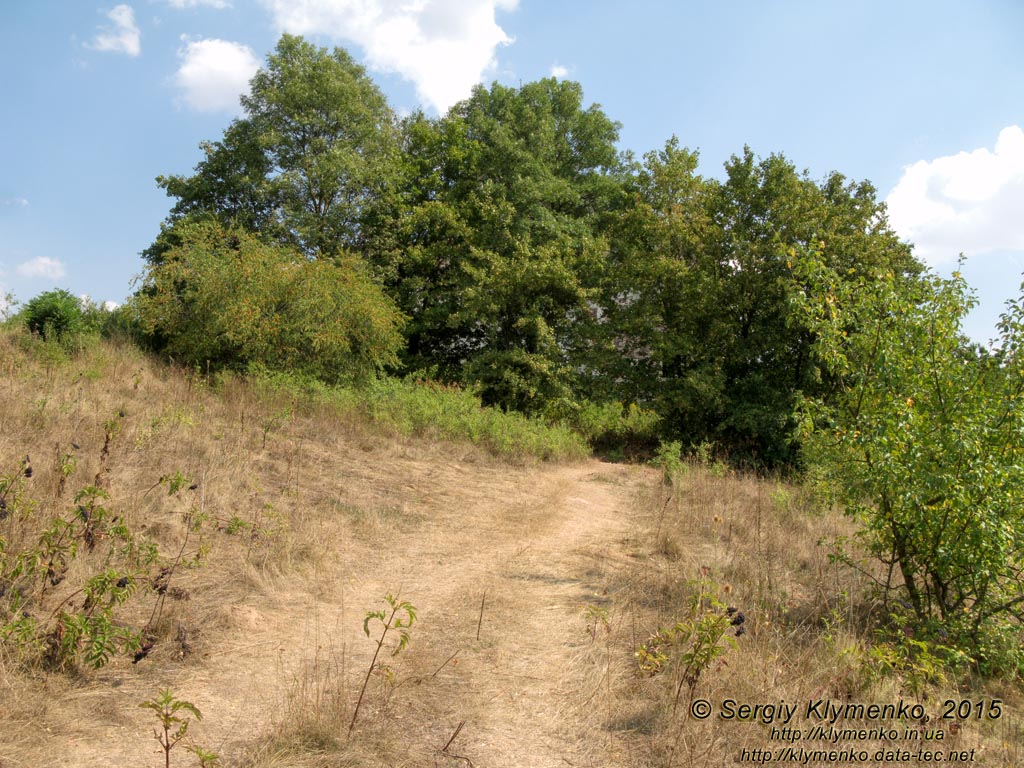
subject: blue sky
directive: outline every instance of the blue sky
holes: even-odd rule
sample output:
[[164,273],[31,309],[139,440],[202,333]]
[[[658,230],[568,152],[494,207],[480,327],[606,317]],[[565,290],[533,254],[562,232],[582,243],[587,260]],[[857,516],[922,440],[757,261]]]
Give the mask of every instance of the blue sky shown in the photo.
[[0,4],[0,50],[5,76],[0,82],[0,293],[10,291],[21,302],[56,285],[101,301],[123,301],[143,263],[137,254],[152,241],[170,203],[153,181],[158,174],[188,173],[200,157],[199,141],[217,139],[238,110],[236,98],[283,31],[299,32],[325,46],[343,45],[365,64],[397,110],[445,110],[478,82],[517,84],[553,74],[582,82],[586,98],[622,124],[621,147],[639,154],[660,147],[673,134],[702,156],[701,173],[718,177],[725,161],[748,144],[759,156],[778,151],[819,179],[834,169],[855,180],[869,179],[890,204],[891,222],[926,262],[947,273],[961,251],[969,257],[965,274],[982,301],[967,329],[978,341],[990,338],[1004,300],[1018,296],[1024,265],[1024,5],[1016,0],[857,2],[733,0],[726,2],[637,2],[529,0],[144,0],[98,3],[91,0],[8,0]]

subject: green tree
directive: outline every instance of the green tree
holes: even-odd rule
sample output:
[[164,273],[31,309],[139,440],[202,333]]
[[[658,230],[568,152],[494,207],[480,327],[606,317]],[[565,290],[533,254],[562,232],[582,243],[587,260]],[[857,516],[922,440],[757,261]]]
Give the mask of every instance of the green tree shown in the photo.
[[186,217],[212,216],[226,224],[242,227],[297,247],[313,258],[332,257],[343,250],[365,250],[371,233],[366,227],[381,218],[377,208],[387,199],[398,167],[398,136],[396,120],[383,95],[359,65],[342,48],[329,52],[292,35],[284,35],[262,69],[252,79],[249,93],[242,98],[245,116],[233,122],[220,141],[201,145],[205,156],[192,176],[158,177],[158,183],[177,201],[158,240],[145,254],[150,261],[158,260],[166,250],[178,244],[173,224]]
[[552,402],[574,397],[576,364],[586,328],[592,323],[593,303],[607,247],[601,225],[618,192],[616,142],[618,127],[596,106],[584,108],[579,84],[548,79],[517,88],[481,87],[437,122],[417,114],[406,124],[407,208],[398,225],[404,247],[384,269],[400,306],[410,317],[407,367],[434,370],[443,378],[479,384],[485,402],[525,411],[544,411]]
[[157,239],[143,254],[148,262],[158,263],[166,251],[182,243],[175,225],[185,219],[215,219],[227,225],[269,235],[276,233],[279,239],[284,239],[284,233],[278,231],[280,224],[278,216],[282,204],[280,188],[269,179],[274,167],[261,143],[258,129],[252,119],[243,118],[233,121],[220,141],[201,143],[204,159],[197,165],[194,176],[159,176],[157,182],[169,195],[177,199],[161,229]]
[[[627,184],[629,203],[616,219],[611,254],[611,265],[604,277],[602,303],[604,342],[596,350],[601,357],[593,367],[606,373],[601,380],[612,387],[606,396],[620,396],[653,406],[663,413],[694,411],[697,403],[711,409],[721,390],[712,347],[708,342],[709,327],[717,310],[713,295],[720,277],[708,262],[708,244],[719,237],[710,213],[714,184],[697,174],[698,154],[680,146],[674,137],[659,151],[645,154],[643,163],[632,166]],[[712,424],[690,424],[688,438],[712,430]]]
[[792,279],[788,265],[790,249],[814,246],[842,274],[853,265],[883,265],[901,274],[913,274],[921,269],[885,222],[884,208],[869,183],[852,184],[836,173],[818,184],[778,154],[758,161],[749,149],[727,162],[725,181],[706,180],[697,175],[697,156],[671,140],[661,152],[648,154],[632,176],[630,209],[619,218],[604,303],[608,334],[622,358],[612,362],[616,380],[630,388],[630,397],[659,411],[671,436],[692,443],[710,439],[735,456],[775,465],[791,463],[795,457],[790,440],[794,424],[791,417],[798,393],[819,391],[812,333],[788,305]]
[[180,243],[166,252],[159,263],[149,265],[131,307],[144,329],[159,338],[163,350],[181,362],[237,368],[258,364],[277,370],[298,370],[330,382],[371,375],[397,362],[403,318],[356,257],[338,257],[332,261],[310,260],[296,250],[266,242],[244,230],[225,228],[214,221],[185,221],[177,225]]
[[828,397],[806,398],[802,405],[802,426],[808,457],[851,514],[862,520],[864,545],[886,568],[880,584],[889,605],[896,594],[907,608],[912,636],[937,638],[968,651],[987,672],[1021,664],[1020,626],[1024,616],[1024,446],[1020,439],[1024,425],[1024,302],[1013,302],[1001,322],[1001,345],[995,354],[980,353],[962,336],[961,321],[975,302],[958,272],[949,281],[932,275],[911,282],[885,268],[849,267],[844,275],[815,252],[793,259],[800,286],[791,297],[815,336],[815,351],[832,384]]

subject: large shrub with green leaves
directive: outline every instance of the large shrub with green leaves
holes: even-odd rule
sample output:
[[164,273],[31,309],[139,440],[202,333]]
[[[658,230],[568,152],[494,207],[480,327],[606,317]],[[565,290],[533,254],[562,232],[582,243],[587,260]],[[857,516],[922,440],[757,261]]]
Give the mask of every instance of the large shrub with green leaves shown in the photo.
[[155,338],[162,349],[179,362],[212,367],[242,369],[255,364],[274,370],[298,371],[331,382],[369,376],[396,362],[401,343],[402,316],[368,275],[358,259],[344,255],[312,261],[296,250],[266,242],[255,235],[208,220],[186,220],[176,224],[178,245],[168,250],[159,263],[151,263],[143,275],[142,287],[131,303],[141,325]]
[[947,280],[930,275],[912,281],[882,269],[848,267],[841,276],[817,254],[794,258],[794,269],[802,285],[791,298],[816,337],[815,348],[832,386],[822,397],[804,400],[802,410],[805,453],[850,512],[863,522],[863,544],[883,565],[879,582],[891,618],[904,636],[936,642],[968,654],[984,672],[1024,671],[1021,632],[1024,615],[1024,335],[1024,303],[1012,303],[1001,321],[1002,341],[993,353],[968,344],[960,325],[974,301],[959,273]]
[[20,313],[29,330],[47,340],[65,344],[86,330],[86,321],[81,302],[76,296],[63,289],[56,289],[40,294],[27,302]]

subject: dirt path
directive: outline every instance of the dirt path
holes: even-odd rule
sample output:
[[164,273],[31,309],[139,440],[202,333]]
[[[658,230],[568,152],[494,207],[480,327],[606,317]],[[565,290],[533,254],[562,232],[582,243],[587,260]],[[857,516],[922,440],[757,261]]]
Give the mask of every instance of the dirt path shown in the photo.
[[[201,661],[165,673],[160,682],[201,707],[206,718],[193,729],[198,742],[232,757],[273,722],[279,722],[303,700],[308,713],[337,695],[339,670],[345,679],[341,699],[350,703],[375,645],[361,633],[364,611],[383,607],[382,595],[397,591],[419,609],[409,649],[391,663],[398,684],[389,697],[378,682],[370,688],[356,738],[401,741],[408,765],[468,765],[439,751],[461,725],[448,753],[470,759],[475,767],[628,766],[623,746],[606,727],[614,714],[603,690],[613,669],[623,664],[602,646],[604,617],[616,621],[615,591],[628,563],[625,547],[639,486],[652,481],[647,470],[592,461],[578,465],[517,469],[397,456],[387,464],[343,462],[327,445],[312,449],[309,461],[322,475],[336,474],[352,499],[335,508],[355,510],[348,518],[333,511],[305,532],[331,548],[331,555],[303,579],[284,578],[220,607],[224,638]],[[157,673],[123,664],[104,670],[92,684],[74,691],[45,717],[50,729],[59,721],[70,723],[62,737],[67,746],[52,757],[54,766],[163,765],[147,716],[136,704],[156,690]],[[190,765],[194,759],[181,751],[173,764]],[[273,766],[311,764],[282,757]],[[310,498],[323,509],[327,498]]]
[[[597,621],[611,613],[616,572],[622,567],[623,547],[635,501],[637,474],[625,468],[594,463],[560,470],[554,476],[538,509],[521,520],[514,515],[499,521],[499,527],[484,543],[470,536],[459,560],[449,564],[456,577],[447,589],[431,594],[430,604],[464,606],[451,620],[446,648],[463,647],[464,662],[446,682],[447,691],[439,699],[447,702],[439,719],[451,731],[460,721],[466,723],[452,750],[471,758],[476,765],[513,766],[615,766],[621,759],[602,727],[607,712],[595,705],[601,695],[605,658],[597,638],[587,633],[587,608]],[[475,634],[481,600],[485,604],[479,642]],[[447,739],[434,737],[438,747]]]

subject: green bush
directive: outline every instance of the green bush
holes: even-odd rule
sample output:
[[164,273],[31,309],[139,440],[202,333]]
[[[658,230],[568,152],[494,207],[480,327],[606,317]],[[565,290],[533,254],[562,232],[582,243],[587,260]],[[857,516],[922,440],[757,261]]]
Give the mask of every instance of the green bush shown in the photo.
[[663,480],[666,485],[672,484],[682,475],[686,468],[682,458],[682,447],[679,441],[666,442],[662,441],[659,445],[651,464],[663,470]]
[[908,629],[917,640],[929,640],[970,655],[979,670],[987,674],[1017,674],[1024,665],[1024,445],[1024,300],[1011,301],[999,324],[1001,337],[994,351],[973,347],[961,333],[963,320],[975,302],[959,271],[948,280],[928,273],[912,282],[890,272],[844,280],[816,253],[794,254],[794,270],[806,285],[792,297],[815,335],[816,352],[834,385],[831,399],[804,399],[800,413],[804,455],[834,496],[860,524],[863,547],[879,561],[884,580],[878,581],[883,603],[903,605]]
[[614,458],[623,457],[634,458],[653,455],[659,443],[660,415],[632,404],[627,407],[620,402],[602,403],[585,401],[576,405],[564,421],[584,437],[595,451],[602,455]]
[[255,364],[271,370],[299,372],[333,383],[370,376],[397,362],[397,353],[402,345],[402,316],[356,260],[347,256],[311,261],[303,255],[240,230],[225,228],[214,221],[184,221],[178,224],[179,244],[167,250],[160,262],[147,266],[141,289],[131,301],[129,321],[136,319],[155,347],[186,364],[243,370]]
[[130,302],[109,310],[100,310],[98,327],[103,338],[121,341],[128,341],[145,350],[154,351],[153,337],[147,333],[143,326],[142,321],[134,304]]
[[47,341],[57,342],[63,346],[71,346],[87,331],[87,324],[81,301],[67,290],[55,289],[39,295],[27,302],[20,314],[29,330]]
[[567,383],[568,373],[565,366],[554,361],[544,354],[530,353],[520,349],[507,350],[491,350],[478,354],[474,360],[466,366],[463,377],[464,383],[477,389],[484,404],[531,415],[545,414],[572,400],[572,393]]

